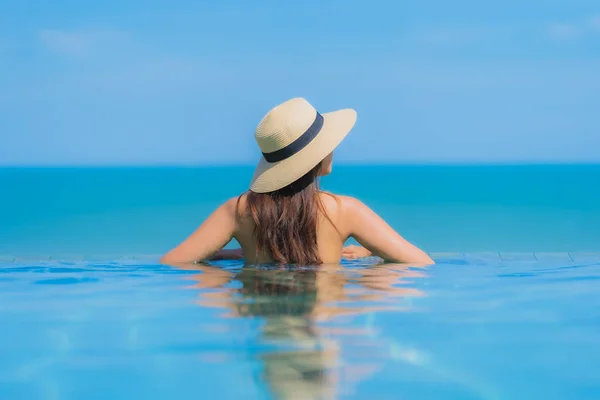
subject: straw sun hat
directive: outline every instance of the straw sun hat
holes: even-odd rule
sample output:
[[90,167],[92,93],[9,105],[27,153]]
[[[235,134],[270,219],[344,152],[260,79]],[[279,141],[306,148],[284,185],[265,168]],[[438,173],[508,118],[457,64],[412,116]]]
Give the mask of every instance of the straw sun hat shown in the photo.
[[318,113],[312,105],[302,98],[294,98],[279,105],[268,112],[258,125],[255,132],[255,138],[263,155],[256,169],[250,186],[250,190],[257,193],[265,193],[275,191],[284,187],[300,178],[311,170],[334,150],[353,127],[356,121],[356,112],[351,109],[346,109],[322,114]]

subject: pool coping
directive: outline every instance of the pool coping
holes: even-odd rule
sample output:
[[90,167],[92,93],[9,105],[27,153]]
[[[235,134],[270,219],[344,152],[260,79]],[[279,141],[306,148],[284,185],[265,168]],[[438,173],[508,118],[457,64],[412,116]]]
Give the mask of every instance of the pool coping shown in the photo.
[[[598,252],[433,252],[429,253],[432,258],[436,260],[452,259],[454,260],[459,259],[474,262],[557,262],[570,264],[579,262],[600,261],[600,251]],[[158,261],[161,255],[159,254],[136,254],[128,255],[107,253],[109,254],[68,254],[46,255],[0,255],[0,264],[27,262],[87,262],[110,261]]]

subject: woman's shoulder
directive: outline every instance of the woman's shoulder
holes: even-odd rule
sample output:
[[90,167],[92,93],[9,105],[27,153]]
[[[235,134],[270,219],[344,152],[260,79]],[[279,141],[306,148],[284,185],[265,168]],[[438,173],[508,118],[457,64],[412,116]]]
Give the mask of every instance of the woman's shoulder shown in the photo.
[[238,196],[232,197],[222,202],[215,212],[218,212],[225,216],[228,220],[233,221],[237,227],[236,229],[239,229],[239,224],[242,223],[247,215],[247,206],[246,197],[245,193]]
[[337,203],[350,204],[358,202],[361,202],[356,198],[351,196],[345,195],[336,194],[328,191],[320,191],[321,198],[325,201],[334,201]]
[[345,212],[351,212],[362,204],[359,200],[351,196],[335,194],[335,193],[324,191],[320,191],[320,198],[323,203],[327,208],[328,210],[333,209]]
[[218,208],[224,211],[232,216],[238,216],[245,211],[246,207],[246,193],[235,197],[228,198],[230,199],[224,201]]

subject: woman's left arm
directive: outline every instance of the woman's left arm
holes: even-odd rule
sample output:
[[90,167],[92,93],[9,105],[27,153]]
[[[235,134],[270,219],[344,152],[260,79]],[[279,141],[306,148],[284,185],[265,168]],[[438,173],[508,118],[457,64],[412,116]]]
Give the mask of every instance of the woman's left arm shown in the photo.
[[216,209],[192,234],[176,247],[164,255],[159,261],[165,264],[194,262],[208,260],[214,255],[219,256],[218,252],[233,238],[237,229],[237,197],[229,200]]

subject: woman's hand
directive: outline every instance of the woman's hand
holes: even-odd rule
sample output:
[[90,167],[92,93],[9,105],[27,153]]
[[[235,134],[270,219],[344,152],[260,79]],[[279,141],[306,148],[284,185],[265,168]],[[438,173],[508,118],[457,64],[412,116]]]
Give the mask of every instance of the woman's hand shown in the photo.
[[370,251],[363,247],[361,246],[351,245],[343,248],[342,257],[348,259],[355,259],[359,258],[368,257],[372,255]]
[[234,260],[243,259],[244,257],[243,250],[240,248],[236,249],[223,249],[219,251],[212,255],[209,260]]

